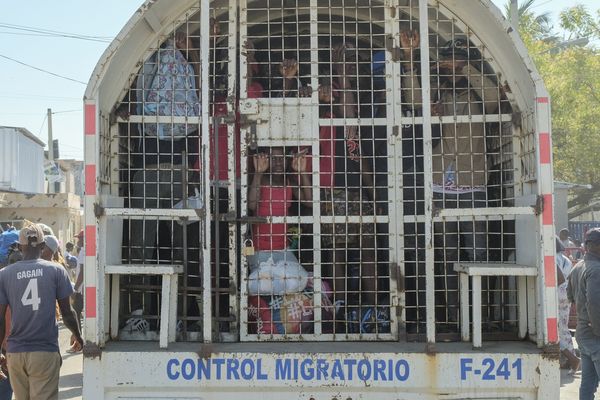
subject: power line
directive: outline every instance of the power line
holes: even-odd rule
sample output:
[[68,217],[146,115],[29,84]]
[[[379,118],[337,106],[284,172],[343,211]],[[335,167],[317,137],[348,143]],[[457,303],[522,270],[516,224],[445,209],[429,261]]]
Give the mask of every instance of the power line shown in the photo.
[[17,63],[28,67],[60,78],[79,83],[85,85],[88,83],[71,78],[51,72],[47,70],[37,67],[31,65],[23,62],[1,54],[0,53],[0,57]]
[[81,97],[54,96],[42,95],[38,93],[28,93],[16,92],[0,91],[0,97],[9,98],[31,98],[38,99],[59,100],[82,101]]
[[61,143],[61,146],[67,147],[72,149],[77,150],[83,151],[83,148],[67,144],[63,143]]
[[84,35],[80,34],[57,31],[40,28],[21,25],[18,25],[0,22],[0,27],[19,31],[30,32],[34,34],[38,34],[44,36],[60,37],[67,38],[100,42],[107,43],[111,41],[113,37],[102,36]]
[[38,136],[40,136],[42,131],[42,129],[43,129],[47,119],[47,113],[45,113],[44,116],[44,118],[41,126],[38,132]]
[[83,110],[81,109],[70,109],[72,110],[55,111],[52,112],[52,114],[71,113],[72,112],[80,112]]
[[8,95],[0,94],[0,99],[4,99],[21,100],[25,101],[38,100],[49,100],[53,102],[58,102],[73,103],[80,102],[83,100],[79,98],[65,98],[49,96],[35,95],[22,96],[20,95]]
[[554,0],[546,0],[546,1],[536,4],[535,4],[529,8],[532,8],[530,9],[536,8],[549,3],[553,1]]

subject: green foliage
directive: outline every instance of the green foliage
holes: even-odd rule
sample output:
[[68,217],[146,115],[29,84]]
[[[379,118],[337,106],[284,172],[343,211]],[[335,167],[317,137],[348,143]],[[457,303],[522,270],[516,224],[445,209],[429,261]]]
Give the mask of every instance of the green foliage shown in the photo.
[[559,16],[560,22],[560,26],[569,33],[569,39],[575,37],[575,38],[584,37],[593,37],[600,38],[600,10],[598,10],[596,19],[583,5],[577,5],[561,12]]
[[[522,37],[542,76],[552,98],[552,112],[555,179],[569,182],[592,185],[594,189],[579,192],[569,202],[571,218],[586,211],[592,201],[600,198],[600,51],[593,45],[565,47],[557,46],[556,36],[543,38],[535,27],[530,27],[521,31]],[[561,12],[559,22],[565,39],[590,38],[599,37],[600,13],[596,16],[582,6],[575,6]],[[535,18],[526,14],[525,18]]]
[[[519,32],[527,32],[527,34],[537,39],[541,39],[548,36],[551,30],[550,25],[550,12],[536,14],[531,10],[536,0],[527,0],[518,5],[517,13],[519,21]],[[506,0],[504,8],[506,18],[510,20],[513,6],[511,0]]]

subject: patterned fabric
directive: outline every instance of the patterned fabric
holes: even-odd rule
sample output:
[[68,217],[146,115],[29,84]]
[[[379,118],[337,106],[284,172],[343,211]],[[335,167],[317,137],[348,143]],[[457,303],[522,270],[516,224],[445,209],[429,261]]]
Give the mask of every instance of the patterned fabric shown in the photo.
[[[277,296],[248,296],[248,329],[250,334],[307,334],[314,333],[314,299],[313,281],[311,276],[308,282],[307,287],[301,292]],[[321,313],[322,320],[332,320],[334,307],[331,301],[331,288],[326,281],[321,281]]]
[[[175,46],[173,40],[168,40],[163,46],[144,63],[137,84],[138,94],[142,94],[142,101],[138,103],[138,114],[149,116],[155,115],[164,116],[186,116],[191,117],[200,115],[200,105],[195,77],[195,72],[182,53]],[[144,134],[148,136],[157,136],[161,139],[168,139],[172,136],[186,136],[188,132],[198,130],[193,125],[189,127],[184,124],[160,124],[144,123]]]
[[[374,216],[374,208],[372,203],[366,199],[363,199],[360,191],[347,191],[343,189],[321,189],[321,214],[325,216]],[[360,236],[366,234],[374,234],[375,230],[374,224],[368,223],[345,223],[327,224],[323,224],[321,233],[323,237],[323,241],[326,246],[332,246],[335,236],[335,243],[339,245],[360,243]]]
[[559,331],[559,340],[560,350],[569,350],[570,352],[574,352],[572,337],[568,327],[569,321],[569,316],[571,308],[571,303],[569,302],[567,292],[568,282],[572,269],[572,264],[569,259],[560,252],[557,252],[555,257],[557,268],[559,268],[566,281],[557,287],[559,304],[558,308],[559,314],[559,319],[558,323]]
[[559,329],[559,342],[560,350],[568,350],[574,354],[574,349],[572,337],[568,327],[571,304],[567,297],[567,284],[563,284],[558,287],[559,313],[559,319],[558,323]]

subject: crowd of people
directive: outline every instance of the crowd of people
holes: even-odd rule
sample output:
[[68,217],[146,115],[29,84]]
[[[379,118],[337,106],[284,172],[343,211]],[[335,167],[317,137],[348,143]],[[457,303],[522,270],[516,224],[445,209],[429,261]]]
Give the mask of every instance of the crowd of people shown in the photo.
[[58,344],[59,320],[72,332],[70,352],[82,351],[83,345],[81,330],[83,302],[80,294],[83,280],[83,230],[75,237],[77,243],[68,242],[63,253],[62,245],[49,226],[25,221],[20,231],[12,226],[4,227],[1,235],[0,282],[0,341],[2,348],[0,359],[0,400],[11,400],[13,392],[17,399],[32,399],[49,400],[57,398],[60,367],[62,363]]
[[[572,375],[581,369],[581,379],[579,395],[579,400],[593,400],[600,381],[600,228],[593,228],[586,232],[582,244],[571,238],[568,229],[562,229],[556,239],[557,290],[559,303],[558,307],[559,315],[559,343],[561,354],[561,368],[569,369]],[[573,340],[569,326],[572,304],[576,305],[577,323],[575,334],[579,352],[575,350]]]

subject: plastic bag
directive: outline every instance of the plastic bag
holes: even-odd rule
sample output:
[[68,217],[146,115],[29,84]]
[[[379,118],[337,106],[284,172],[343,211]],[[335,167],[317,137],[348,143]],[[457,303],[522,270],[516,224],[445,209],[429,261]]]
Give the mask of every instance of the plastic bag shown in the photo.
[[258,268],[251,272],[248,279],[248,291],[250,295],[279,295],[292,294],[301,292],[306,288],[308,280],[308,274],[304,268],[298,263],[293,261],[282,260],[275,263],[271,257],[268,260],[259,264]]
[[[194,188],[195,195],[188,197],[186,207],[186,209],[203,209],[204,205],[199,192],[197,188]],[[173,206],[174,209],[183,209],[183,199]],[[188,220],[187,225],[197,222],[193,220]],[[181,220],[177,220],[178,224],[183,225],[183,223]]]

